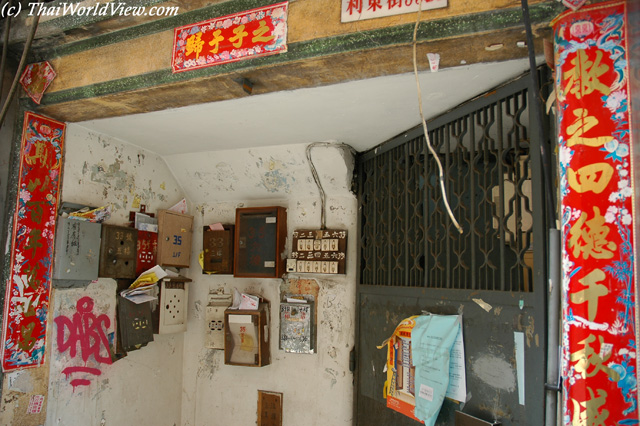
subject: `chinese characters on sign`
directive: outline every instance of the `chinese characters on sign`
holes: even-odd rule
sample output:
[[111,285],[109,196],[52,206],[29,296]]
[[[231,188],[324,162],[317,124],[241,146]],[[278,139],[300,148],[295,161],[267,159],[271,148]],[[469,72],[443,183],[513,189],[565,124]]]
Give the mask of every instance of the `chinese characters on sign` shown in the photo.
[[556,88],[558,96],[559,161],[561,177],[561,199],[563,242],[563,375],[564,393],[563,426],[590,425],[636,424],[638,420],[635,327],[635,296],[633,253],[633,230],[631,159],[632,136],[629,126],[629,99],[626,39],[625,2],[619,1],[599,4],[561,15],[554,23],[555,40]]
[[293,233],[292,250],[290,258],[295,262],[296,272],[301,273],[345,274],[346,262],[346,254],[347,232],[344,230],[295,230]]
[[16,211],[13,221],[10,279],[7,283],[4,311],[2,368],[7,371],[25,367],[35,367],[42,364],[44,357],[48,307],[51,282],[55,227],[57,211],[64,131],[65,124],[28,112],[25,115],[22,140]]
[[419,9],[424,10],[443,8],[447,6],[447,0],[422,0],[422,5],[420,6],[419,0],[342,0],[341,17],[341,22],[349,22],[396,15],[408,13],[417,12]]
[[287,52],[287,15],[288,1],[268,6],[176,28],[174,32],[174,41],[172,61],[172,69],[174,73],[257,57]]

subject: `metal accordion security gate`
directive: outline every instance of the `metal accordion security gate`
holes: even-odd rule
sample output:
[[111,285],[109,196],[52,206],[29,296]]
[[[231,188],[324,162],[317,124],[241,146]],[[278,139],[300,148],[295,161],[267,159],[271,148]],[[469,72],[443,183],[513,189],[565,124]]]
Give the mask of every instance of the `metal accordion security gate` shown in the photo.
[[[544,376],[546,346],[545,293],[546,268],[545,253],[546,239],[540,144],[549,142],[532,125],[531,79],[527,74],[428,122],[431,143],[444,169],[446,195],[452,211],[464,232],[459,233],[446,211],[440,186],[436,161],[429,152],[421,125],[361,155],[357,165],[360,207],[359,270],[357,301],[356,374],[356,413],[358,425],[414,425],[415,421],[386,407],[384,396],[386,351],[377,348],[404,318],[426,311],[437,314],[462,314],[466,365],[467,401],[445,400],[437,425],[453,425],[455,412],[459,410],[489,421],[499,420],[504,425],[542,425],[544,421]],[[525,336],[524,363],[516,363],[514,332]]]

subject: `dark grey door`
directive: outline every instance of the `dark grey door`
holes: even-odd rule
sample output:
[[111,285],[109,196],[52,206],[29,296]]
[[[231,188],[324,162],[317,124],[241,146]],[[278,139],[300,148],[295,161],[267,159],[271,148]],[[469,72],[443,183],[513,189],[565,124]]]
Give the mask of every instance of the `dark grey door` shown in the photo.
[[[417,422],[386,407],[384,396],[386,350],[375,348],[389,337],[402,319],[426,311],[437,314],[463,314],[467,396],[462,403],[445,400],[436,425],[454,425],[455,410],[459,410],[488,421],[499,421],[506,426],[517,425],[540,426],[544,424],[544,390],[546,339],[545,302],[546,287],[544,202],[539,150],[540,137],[530,124],[530,78],[525,76],[427,123],[431,142],[444,168],[444,183],[451,210],[464,231],[460,234],[447,214],[440,187],[436,161],[428,151],[422,127],[415,128],[360,156],[358,162],[360,210],[359,284],[357,288],[356,391],[356,423],[363,426],[382,425],[413,425]],[[516,351],[515,338],[523,338],[523,351]],[[519,353],[524,353],[524,362],[516,360]]]

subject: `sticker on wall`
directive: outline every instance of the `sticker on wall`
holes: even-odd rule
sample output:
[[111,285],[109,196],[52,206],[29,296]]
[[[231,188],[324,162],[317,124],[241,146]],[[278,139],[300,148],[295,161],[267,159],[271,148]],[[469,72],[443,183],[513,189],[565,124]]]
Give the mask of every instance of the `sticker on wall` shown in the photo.
[[634,251],[634,214],[632,210],[633,181],[631,173],[632,143],[629,115],[629,70],[627,60],[627,31],[625,1],[601,3],[563,14],[554,21],[559,160],[563,243],[563,336],[562,372],[564,390],[563,425],[589,424],[638,424],[635,310],[636,302],[633,256]]
[[17,202],[11,237],[10,278],[7,283],[4,309],[2,367],[6,371],[29,367],[37,367],[43,363],[51,282],[55,227],[58,202],[63,143],[65,124],[27,111],[25,115],[21,147]]
[[174,32],[174,38],[172,58],[172,69],[174,73],[197,69],[226,63],[287,52],[287,17],[288,1],[271,5],[176,28]]
[[20,82],[28,96],[37,104],[39,105],[44,93],[53,80],[56,76],[54,69],[48,61],[36,63],[27,65],[20,78]]

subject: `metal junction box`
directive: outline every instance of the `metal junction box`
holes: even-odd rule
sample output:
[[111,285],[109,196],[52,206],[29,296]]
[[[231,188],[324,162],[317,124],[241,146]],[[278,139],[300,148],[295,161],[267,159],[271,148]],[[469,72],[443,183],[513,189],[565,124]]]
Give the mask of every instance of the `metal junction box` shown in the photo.
[[133,228],[111,225],[102,225],[102,235],[100,257],[99,276],[104,277],[118,279],[136,279],[137,250],[137,230]]
[[53,272],[53,280],[93,281],[98,278],[101,235],[101,224],[60,217],[59,216],[56,234],[54,267]]

